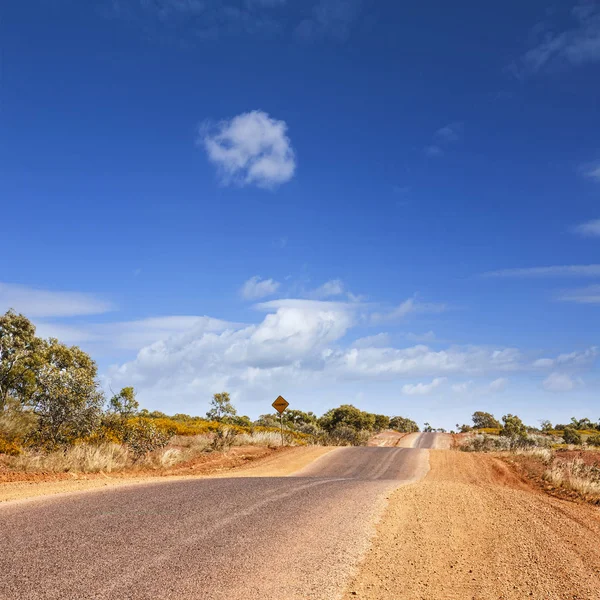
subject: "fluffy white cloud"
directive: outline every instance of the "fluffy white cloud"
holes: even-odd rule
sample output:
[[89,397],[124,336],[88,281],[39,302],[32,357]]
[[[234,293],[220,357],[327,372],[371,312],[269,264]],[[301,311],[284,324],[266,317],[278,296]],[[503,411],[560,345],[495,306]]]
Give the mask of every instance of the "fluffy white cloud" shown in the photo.
[[216,165],[225,184],[233,183],[242,186],[251,184],[264,188],[273,188],[288,181],[293,177],[296,166],[295,156],[290,140],[286,134],[287,126],[284,121],[272,119],[266,112],[255,110],[221,122],[213,127],[202,126],[201,141],[211,162]]
[[543,385],[544,389],[551,392],[566,392],[571,391],[577,387],[580,383],[578,380],[574,380],[569,374],[555,372],[551,374],[544,380]]
[[600,285],[592,285],[586,287],[567,291],[559,296],[559,300],[578,303],[581,304],[600,304]]
[[591,264],[589,265],[565,265],[541,267],[503,269],[484,273],[484,277],[506,277],[525,278],[548,277],[600,277],[600,264]]
[[429,394],[440,386],[448,380],[444,377],[443,377],[433,379],[430,383],[406,384],[402,386],[402,393],[409,395],[425,395]]
[[[585,237],[600,237],[600,219],[596,219],[581,224],[573,228],[574,232]],[[600,179],[600,166],[598,169]]]
[[53,291],[34,288],[16,284],[0,283],[0,312],[4,312],[11,308],[31,318],[46,317],[66,317],[99,314],[113,310],[115,306],[108,302],[90,294],[75,292]]
[[243,298],[251,300],[258,299],[274,294],[278,289],[280,285],[279,282],[269,279],[264,280],[258,276],[254,276],[247,280],[243,285],[240,291]]

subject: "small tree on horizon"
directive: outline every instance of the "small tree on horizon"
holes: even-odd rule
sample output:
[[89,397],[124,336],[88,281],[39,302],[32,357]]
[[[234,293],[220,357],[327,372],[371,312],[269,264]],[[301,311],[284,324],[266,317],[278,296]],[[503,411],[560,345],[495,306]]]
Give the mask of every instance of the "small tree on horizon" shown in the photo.
[[231,401],[229,393],[225,392],[215,393],[211,402],[211,409],[205,414],[209,420],[221,422],[222,421],[226,421],[236,416],[237,412]]

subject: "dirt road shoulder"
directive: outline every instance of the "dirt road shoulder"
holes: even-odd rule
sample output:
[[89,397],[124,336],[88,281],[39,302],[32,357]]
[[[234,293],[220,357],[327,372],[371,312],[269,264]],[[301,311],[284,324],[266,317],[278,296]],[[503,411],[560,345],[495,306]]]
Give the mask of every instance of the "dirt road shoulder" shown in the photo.
[[204,460],[166,470],[157,474],[150,472],[108,474],[104,473],[84,474],[61,473],[57,474],[24,474],[20,481],[13,475],[15,480],[0,483],[0,503],[43,496],[150,483],[156,483],[200,477],[282,477],[291,475],[334,449],[330,447],[311,446],[279,449],[237,447],[226,453],[215,453],[207,456]]
[[387,509],[378,525],[376,537],[344,599],[359,598],[365,600],[435,599],[487,599],[520,600],[525,597],[540,599],[597,599],[600,581],[600,509],[548,497],[523,481],[502,461],[485,455],[433,450],[430,454],[431,471],[423,481],[400,488],[391,495]]

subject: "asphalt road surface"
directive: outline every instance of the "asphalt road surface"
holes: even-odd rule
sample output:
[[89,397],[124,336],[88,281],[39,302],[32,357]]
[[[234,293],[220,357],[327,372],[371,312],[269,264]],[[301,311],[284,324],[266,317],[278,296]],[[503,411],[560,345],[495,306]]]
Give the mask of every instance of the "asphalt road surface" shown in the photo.
[[[0,600],[142,600],[222,600],[308,600],[333,600],[341,594],[352,570],[364,553],[386,495],[403,483],[424,476],[428,467],[428,453],[422,449],[394,448],[342,448],[325,455],[293,477],[258,478],[202,479],[143,485],[16,502],[0,506]],[[423,444],[435,443],[425,438]]]

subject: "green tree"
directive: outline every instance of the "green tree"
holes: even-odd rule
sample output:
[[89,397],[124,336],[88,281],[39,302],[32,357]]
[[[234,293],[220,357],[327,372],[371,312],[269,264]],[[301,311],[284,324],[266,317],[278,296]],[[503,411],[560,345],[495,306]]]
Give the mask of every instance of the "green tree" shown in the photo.
[[135,392],[133,387],[125,387],[117,394],[113,395],[109,402],[110,410],[123,418],[129,418],[136,415],[139,408],[139,404],[135,396]]
[[206,414],[208,419],[213,421],[226,422],[237,415],[237,411],[231,402],[229,393],[225,392],[220,393],[215,393],[211,402],[211,409]]
[[495,418],[493,414],[481,411],[476,411],[472,416],[473,425],[475,429],[488,428],[501,428],[500,422]]
[[547,432],[553,430],[553,425],[551,421],[547,420],[542,420],[540,421],[541,429],[543,432]]
[[419,431],[419,427],[416,422],[410,419],[403,417],[399,416],[395,416],[390,419],[389,427],[394,430],[399,432],[406,433],[417,432]]
[[[288,427],[296,429],[308,425],[314,425],[317,421],[317,417],[311,412],[305,412],[300,410],[288,409],[283,414],[283,421]],[[278,415],[273,415],[274,419],[278,420]]]
[[504,425],[500,433],[500,435],[507,437],[514,438],[522,438],[526,437],[527,432],[527,428],[519,417],[511,414],[507,414],[502,417]]
[[388,429],[390,426],[390,418],[385,415],[376,414],[374,422],[374,431],[382,431]]
[[375,422],[375,415],[368,413],[362,411],[352,405],[341,405],[341,406],[330,410],[323,415],[319,420],[319,425],[324,429],[329,432],[341,426],[349,427],[357,431],[365,430],[370,431],[373,429]]
[[13,396],[20,404],[25,404],[32,392],[35,385],[35,365],[41,341],[35,335],[35,327],[26,317],[11,310],[0,316],[0,411],[5,410],[9,397]]
[[582,437],[580,433],[575,429],[571,427],[566,427],[563,432],[563,439],[566,444],[581,445],[582,443]]
[[53,338],[41,344],[39,369],[37,369],[35,387],[29,400],[32,409],[37,418],[37,425],[33,440],[39,445],[50,449],[62,445],[70,444],[80,438],[90,435],[99,424],[104,398],[98,387],[96,379],[97,369],[95,362],[84,352],[76,346],[68,347]]
[[576,430],[587,430],[594,429],[594,425],[589,418],[576,419],[575,417],[571,417],[571,423],[570,427]]

